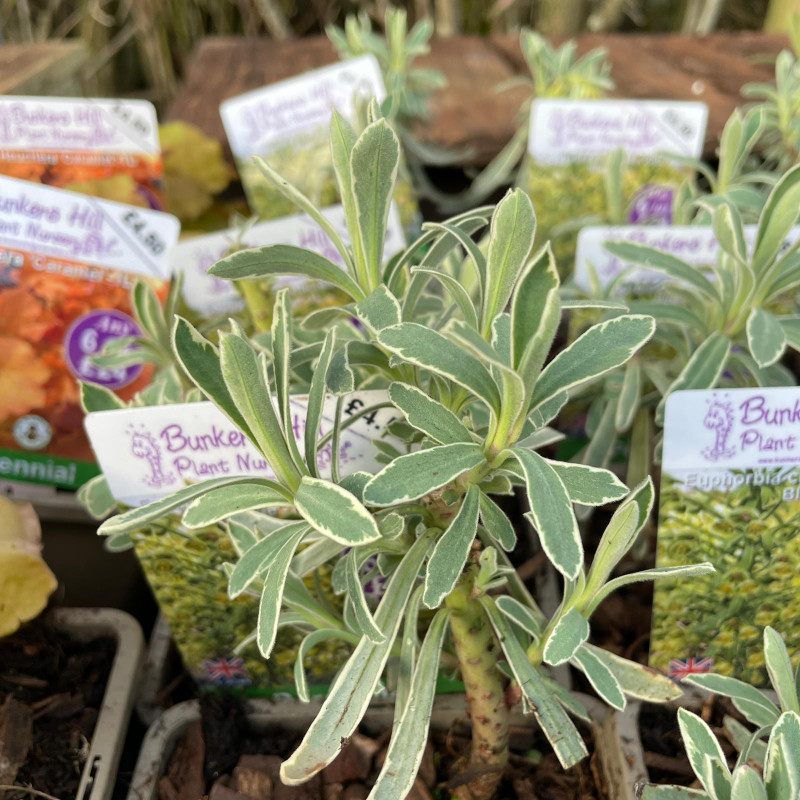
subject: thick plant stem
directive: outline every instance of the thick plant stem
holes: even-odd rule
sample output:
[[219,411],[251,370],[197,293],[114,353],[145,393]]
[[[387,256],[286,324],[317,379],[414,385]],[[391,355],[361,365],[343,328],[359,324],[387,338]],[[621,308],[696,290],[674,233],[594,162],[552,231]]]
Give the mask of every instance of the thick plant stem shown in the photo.
[[502,677],[497,668],[498,646],[489,620],[481,604],[473,595],[474,580],[478,568],[472,567],[459,582],[446,600],[446,605],[452,611],[450,621],[453,640],[466,693],[472,725],[472,749],[466,773],[474,772],[475,778],[454,790],[454,796],[462,800],[488,800],[494,795],[508,760],[508,713]]
[[272,318],[273,300],[271,293],[263,291],[256,280],[240,280],[235,283],[244,300],[253,325],[256,332],[268,332],[271,328]]

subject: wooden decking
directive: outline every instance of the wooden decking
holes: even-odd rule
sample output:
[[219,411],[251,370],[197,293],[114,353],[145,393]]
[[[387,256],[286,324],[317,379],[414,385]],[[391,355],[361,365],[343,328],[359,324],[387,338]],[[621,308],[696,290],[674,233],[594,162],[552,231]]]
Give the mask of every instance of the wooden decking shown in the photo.
[[[723,126],[731,111],[743,102],[739,92],[744,83],[771,80],[775,55],[789,43],[785,37],[746,32],[715,34],[704,39],[667,35],[586,35],[579,38],[579,51],[605,45],[613,65],[612,75],[617,84],[616,96],[636,98],[702,100],[710,107],[706,154],[712,155]],[[526,90],[518,88],[498,94],[495,87],[516,75],[528,73],[515,37],[435,39],[431,53],[417,62],[422,66],[439,69],[446,75],[450,84],[433,98],[434,116],[418,131],[421,139],[448,147],[473,146],[475,164],[485,164],[511,137]],[[221,100],[335,61],[335,51],[323,36],[285,42],[235,37],[212,37],[201,42],[190,63],[183,86],[168,112],[168,118],[190,121],[215,138],[226,140],[218,111]]]

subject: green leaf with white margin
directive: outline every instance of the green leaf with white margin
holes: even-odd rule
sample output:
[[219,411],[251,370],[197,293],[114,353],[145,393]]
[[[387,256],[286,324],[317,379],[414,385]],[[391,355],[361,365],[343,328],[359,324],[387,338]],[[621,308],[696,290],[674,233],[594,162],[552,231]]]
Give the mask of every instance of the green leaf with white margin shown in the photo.
[[561,315],[561,305],[559,297],[560,280],[550,243],[526,266],[513,297],[511,308],[512,364],[524,381],[529,393],[533,391],[536,380],[549,352],[559,324]]
[[295,505],[298,511],[315,530],[341,544],[351,546],[363,544],[375,541],[381,537],[376,521],[366,508],[349,492],[334,483],[322,479],[305,476],[302,480],[294,498]]
[[710,673],[690,675],[684,679],[684,683],[694,685],[713,693],[730,698],[737,710],[744,715],[747,720],[759,727],[774,725],[780,716],[780,711],[771,700],[760,691],[749,684],[730,676]]
[[437,608],[445,597],[451,592],[463,570],[477,531],[480,491],[476,485],[471,485],[456,516],[445,531],[439,538],[431,554],[426,568],[423,598],[423,604],[430,609]]
[[604,663],[614,675],[625,694],[633,698],[649,702],[661,703],[676,699],[683,694],[679,686],[667,676],[649,667],[627,659],[587,643],[583,645],[583,649],[590,651],[596,658]]
[[295,551],[308,529],[305,527],[292,535],[274,552],[272,560],[264,574],[264,585],[262,591],[256,630],[257,635],[256,639],[259,651],[264,658],[268,658],[274,645],[275,641],[287,574]]
[[513,526],[508,517],[489,496],[481,492],[480,499],[480,514],[481,522],[488,532],[506,552],[511,552],[516,545],[517,537]]
[[777,798],[781,800],[797,800],[800,789],[800,765],[798,761],[798,732],[800,728],[800,720],[794,712],[784,712],[770,735],[764,771],[764,778],[770,800]]
[[715,798],[730,798],[730,794],[732,785],[732,776],[727,764],[722,764],[719,760],[712,756],[706,755],[703,760],[703,771],[699,777],[701,784],[705,786],[710,795]]
[[330,139],[333,168],[337,178],[342,204],[345,210],[346,226],[351,236],[351,244],[353,252],[361,254],[361,241],[358,226],[357,213],[352,184],[351,164],[350,162],[352,151],[358,137],[349,124],[334,107],[332,111],[330,127]]
[[519,275],[526,263],[533,246],[536,229],[536,219],[532,203],[528,195],[519,189],[509,191],[497,206],[491,220],[487,258],[487,278],[481,320],[481,332],[488,339],[494,318],[503,311],[512,294]]
[[[678,720],[687,756],[695,774],[702,782],[704,778],[705,757],[707,756],[723,765],[727,768],[727,761],[719,743],[708,725],[697,715],[681,707],[678,711]],[[710,788],[705,785],[706,791]]]
[[516,599],[508,595],[502,595],[495,598],[496,605],[499,610],[514,623],[525,631],[538,642],[541,638],[543,631],[536,617],[529,608]]
[[484,596],[479,599],[486,610],[513,675],[523,694],[532,706],[534,715],[551,745],[563,768],[567,769],[581,761],[588,753],[582,737],[564,710],[544,683],[541,675],[528,659],[511,626],[490,597]]
[[234,333],[220,332],[220,352],[219,363],[224,382],[230,396],[253,436],[252,441],[265,456],[271,468],[282,483],[291,488],[296,488],[299,472],[290,451],[282,426],[275,411],[266,373],[266,358],[263,353],[257,357],[250,342],[238,331]]
[[627,702],[622,687],[611,669],[590,650],[581,646],[569,661],[584,673],[594,689],[607,704],[620,711],[625,709]]
[[333,394],[337,396],[342,396],[350,393],[355,390],[355,374],[349,362],[349,354],[347,344],[345,344],[334,352],[330,360],[326,374],[326,385],[328,390]]
[[354,645],[358,643],[360,637],[347,631],[336,629],[320,629],[310,633],[303,638],[298,647],[296,660],[294,666],[294,678],[298,699],[302,702],[310,702],[310,697],[307,678],[303,662],[309,651],[318,645],[331,640],[340,640]]
[[761,277],[764,270],[778,254],[790,230],[797,220],[800,209],[800,165],[796,165],[785,173],[771,191],[765,203],[760,216],[751,264],[756,276]]
[[563,483],[572,501],[583,505],[600,506],[620,499],[628,493],[628,489],[611,470],[574,463],[555,461],[546,459]]
[[386,637],[376,624],[366,600],[359,573],[358,554],[356,549],[352,549],[345,557],[345,573],[348,597],[352,602],[356,622],[361,633],[374,643],[379,644],[383,643]]
[[289,523],[271,532],[251,546],[244,552],[234,566],[229,576],[228,595],[230,599],[234,599],[243,593],[255,579],[264,573],[268,568],[277,551],[288,541],[292,539],[299,533],[304,533],[308,531],[308,525],[303,521]]
[[110,552],[124,552],[133,548],[134,544],[133,540],[130,534],[121,534],[117,535],[111,536],[105,540],[105,549]]
[[384,284],[380,284],[370,295],[356,305],[356,314],[363,323],[374,331],[379,331],[387,327],[399,324],[401,320],[401,308],[399,302]]
[[446,632],[449,615],[448,610],[442,609],[434,616],[419,652],[408,698],[402,717],[393,732],[381,771],[367,800],[392,800],[406,797],[413,786],[428,740],[428,731],[435,692],[440,655]]
[[595,379],[627,362],[651,337],[655,330],[655,321],[652,317],[641,315],[622,315],[591,327],[552,360],[542,372],[536,384],[531,402],[534,409],[558,394]]
[[259,540],[252,528],[235,519],[231,519],[227,521],[229,537],[238,555],[241,555]]
[[364,498],[367,503],[378,506],[387,506],[416,499],[448,484],[461,474],[480,465],[486,461],[480,445],[464,443],[453,443],[413,452],[395,459],[369,481],[364,490]]
[[291,364],[292,334],[292,315],[289,299],[289,290],[285,288],[277,292],[273,306],[273,316],[271,329],[272,341],[272,364],[276,388],[277,402],[284,433],[288,440],[291,434],[290,448],[294,440],[289,400],[289,391]]
[[234,476],[213,479],[188,486],[146,505],[131,509],[107,520],[98,527],[98,535],[110,535],[134,531],[163,516],[169,512],[184,505],[214,489],[231,484],[246,483],[260,483],[265,486],[273,486],[274,482],[264,479],[259,479],[252,476]]
[[389,388],[390,398],[394,404],[405,416],[409,424],[435,441],[444,445],[459,442],[471,444],[473,440],[469,431],[452,411],[433,400],[425,393],[418,388],[404,383],[394,382]]
[[295,752],[282,764],[280,775],[284,784],[297,785],[304,782],[323,769],[339,754],[342,740],[350,737],[356,729],[368,707],[390,654],[407,605],[421,567],[430,550],[432,535],[426,533],[414,543],[391,578],[375,615],[376,624],[386,634],[386,641],[380,645],[375,645],[365,638],[361,640],[346,663],[339,672],[318,713]]
[[626,432],[632,424],[636,413],[640,405],[642,378],[641,364],[637,357],[628,362],[625,369],[622,386],[618,399],[615,415],[615,427],[618,432]]
[[216,346],[206,339],[187,321],[177,316],[173,331],[173,351],[184,370],[196,385],[251,441],[255,441],[253,432],[236,406],[225,383],[222,373],[219,351]]
[[380,344],[406,361],[450,379],[484,400],[495,413],[499,413],[500,405],[500,392],[492,376],[481,361],[438,332],[416,323],[405,322],[382,330],[377,337]]
[[117,509],[117,504],[109,489],[105,476],[101,474],[94,477],[80,487],[77,492],[77,499],[85,508],[92,518],[98,520],[103,519]]
[[776,317],[769,312],[759,308],[754,308],[748,317],[746,324],[746,331],[749,351],[760,367],[766,367],[775,363],[782,355],[786,347],[787,341],[784,330]]
[[400,646],[400,653],[397,664],[395,711],[393,723],[393,730],[398,726],[410,696],[412,681],[419,647],[418,636],[419,614],[423,586],[419,585],[412,594],[406,609]]
[[364,298],[365,294],[343,269],[328,259],[312,251],[291,245],[278,244],[238,251],[220,260],[209,268],[208,274],[224,279],[235,280],[266,278],[281,275],[296,275],[332,284],[357,301]]
[[351,265],[352,261],[350,253],[335,226],[304,194],[283,178],[262,158],[254,156],[252,160],[271,185],[292,203],[314,220],[321,229],[325,232],[340,254],[345,264]]
[[537,530],[543,548],[551,563],[563,574],[572,579],[576,579],[583,565],[583,549],[576,520],[569,495],[561,479],[549,462],[535,452],[514,447],[513,452],[523,469],[531,512],[525,515]]
[[603,245],[608,252],[620,259],[661,272],[690,285],[714,301],[719,302],[718,292],[714,285],[702,272],[686,262],[674,256],[652,247],[631,242],[621,242],[607,242]]
[[557,666],[571,660],[583,643],[587,640],[590,633],[589,623],[577,609],[574,607],[561,617],[547,638],[543,652],[543,660],[552,666]]
[[217,488],[209,491],[191,502],[184,512],[182,521],[190,529],[202,528],[242,512],[260,508],[291,507],[292,502],[283,488],[276,484],[272,488],[261,483],[242,483]]
[[365,262],[373,286],[377,284],[381,270],[387,222],[400,159],[400,146],[398,138],[386,120],[378,119],[365,129],[354,144],[350,157],[351,179],[359,230]]
[[146,331],[149,336],[163,347],[168,349],[170,342],[170,336],[165,322],[163,310],[155,293],[151,287],[143,281],[137,280],[131,293],[131,303],[134,314],[141,327]]
[[730,800],[768,800],[767,792],[760,775],[756,770],[747,765],[743,765],[735,770],[732,781]]
[[336,327],[329,330],[326,334],[322,349],[314,371],[308,393],[304,437],[304,453],[306,465],[312,477],[318,477],[318,463],[317,438],[323,414],[325,397],[326,377],[336,345]]
[[477,313],[469,293],[458,279],[441,269],[431,266],[413,266],[411,270],[412,275],[425,274],[436,278],[445,288],[454,302],[458,305],[466,324],[477,331],[478,323]]
[[703,791],[696,790],[677,786],[655,785],[649,785],[643,788],[642,796],[642,800],[708,800],[708,795]]
[[731,350],[731,341],[720,332],[715,331],[696,349],[680,373],[670,386],[658,406],[656,412],[656,423],[663,426],[666,398],[674,391],[693,389],[708,389],[714,387],[723,371]]
[[800,714],[800,704],[798,704],[798,695],[795,683],[792,665],[785,643],[780,633],[768,625],[764,631],[764,652],[767,668],[772,686],[776,692],[783,711],[792,711]]
[[126,408],[126,404],[114,393],[108,389],[99,385],[85,382],[80,383],[81,406],[86,413],[90,413],[99,411],[116,410]]

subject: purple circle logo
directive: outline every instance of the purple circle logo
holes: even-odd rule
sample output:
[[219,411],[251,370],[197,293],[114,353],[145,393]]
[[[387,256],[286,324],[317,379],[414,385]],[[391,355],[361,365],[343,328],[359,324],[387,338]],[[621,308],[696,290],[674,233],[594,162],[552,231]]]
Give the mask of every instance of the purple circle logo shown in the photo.
[[672,212],[673,192],[672,188],[654,185],[646,185],[633,197],[628,217],[629,224],[663,224],[668,225],[672,223]]
[[133,319],[118,310],[110,309],[92,311],[76,319],[67,331],[64,342],[66,363],[71,372],[80,380],[95,383],[111,389],[118,389],[126,386],[136,379],[143,369],[143,363],[125,367],[111,368],[97,366],[92,361],[92,357],[100,354],[107,343],[114,339],[131,336],[141,336],[141,331]]

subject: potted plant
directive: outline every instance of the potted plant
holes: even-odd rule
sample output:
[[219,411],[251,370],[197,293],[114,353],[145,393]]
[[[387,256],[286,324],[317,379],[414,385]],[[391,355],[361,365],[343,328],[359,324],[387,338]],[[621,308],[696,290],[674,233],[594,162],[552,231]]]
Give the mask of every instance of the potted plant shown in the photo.
[[[194,484],[102,523],[99,533],[119,536],[184,506],[183,524],[197,528],[250,509],[266,517],[271,508],[299,516],[262,532],[257,525],[230,524],[241,557],[228,568],[230,597],[260,583],[260,612],[255,638],[264,657],[271,655],[279,625],[292,625],[308,632],[296,666],[298,693],[304,698],[303,652],[323,637],[341,637],[355,645],[297,750],[284,762],[280,775],[287,785],[304,783],[331,763],[362,720],[391,660],[397,700],[393,736],[372,797],[406,797],[421,760],[440,664],[451,668],[463,679],[472,722],[471,765],[478,775],[457,792],[462,797],[492,797],[508,757],[508,688],[532,712],[565,768],[587,756],[586,744],[564,708],[585,716],[580,701],[549,678],[549,667],[569,663],[584,673],[598,694],[614,708],[625,707],[625,695],[665,699],[675,695],[674,685],[661,675],[587,644],[590,615],[606,595],[625,583],[659,577],[671,579],[710,572],[711,564],[700,564],[610,578],[649,516],[654,490],[648,478],[631,492],[608,470],[544,459],[535,449],[552,439],[551,423],[573,390],[624,364],[654,333],[652,317],[624,313],[593,326],[543,367],[560,321],[559,277],[549,245],[534,253],[535,217],[531,201],[520,189],[509,193],[491,214],[484,208],[433,228],[382,268],[383,235],[401,153],[397,137],[372,103],[369,124],[358,137],[336,113],[331,126],[331,148],[352,244],[347,247],[318,210],[301,194],[263,164],[276,187],[326,228],[348,268],[344,271],[321,256],[299,248],[278,245],[234,253],[211,267],[214,275],[235,280],[290,273],[328,281],[350,296],[350,302],[326,315],[346,317],[347,325],[332,324],[316,344],[296,347],[294,333],[309,322],[293,320],[286,291],[278,292],[269,342],[256,347],[235,323],[213,345],[183,319],[175,319],[171,346],[188,377],[261,451],[275,477],[232,477]],[[340,476],[338,440],[343,427],[376,409],[373,405],[343,420],[343,397],[362,386],[385,387],[397,418],[391,430],[404,447],[384,447],[386,466],[377,473]],[[523,486],[532,508],[527,517],[564,584],[563,602],[552,617],[546,618],[509,565],[507,555],[516,537],[512,523],[491,498],[516,486]],[[339,620],[320,622],[304,612],[299,580],[311,563],[334,559],[333,583],[343,597]],[[573,505],[598,505],[622,499],[587,570]],[[289,404],[293,370],[311,366],[305,431],[296,439]],[[476,271],[478,287],[473,297],[445,270],[449,253],[464,246]],[[338,397],[333,432],[320,438],[318,432],[325,395]],[[379,574],[388,582],[377,608],[366,599],[363,583]],[[469,234],[490,222],[486,255],[473,244]],[[321,475],[317,455],[329,441],[333,447],[329,473]],[[376,564],[366,576],[360,568],[373,557]]]

